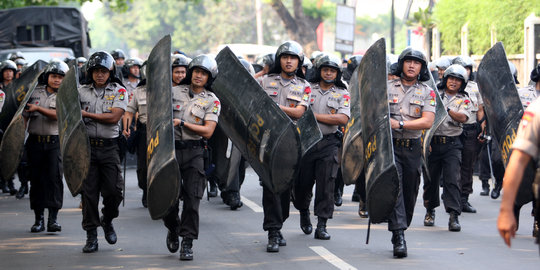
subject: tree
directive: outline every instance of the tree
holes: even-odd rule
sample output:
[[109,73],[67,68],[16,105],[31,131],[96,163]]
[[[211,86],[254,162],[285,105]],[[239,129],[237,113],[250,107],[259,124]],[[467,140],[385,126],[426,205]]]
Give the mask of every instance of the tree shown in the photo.
[[305,53],[308,55],[314,51],[319,49],[317,44],[316,31],[317,28],[323,20],[331,16],[334,5],[320,0],[292,0],[292,9],[293,13],[287,8],[282,0],[271,0],[270,3],[273,8],[279,16],[284,25],[289,37],[295,40],[304,46]]
[[519,0],[509,1],[487,0],[439,0],[435,6],[434,15],[438,23],[438,27],[441,32],[441,38],[445,54],[459,54],[461,45],[461,29],[464,24],[468,23],[469,34],[468,37],[470,54],[483,54],[491,47],[491,33],[494,32],[498,41],[502,41],[508,54],[516,54],[523,53],[523,42],[524,37],[523,30],[523,25],[524,19],[532,13],[540,15],[540,0]]
[[431,59],[431,38],[432,30],[435,26],[435,22],[432,17],[432,13],[429,7],[424,9],[420,8],[417,12],[413,13],[413,17],[405,23],[409,26],[417,27],[415,31],[419,31],[424,38],[424,46],[426,50],[426,55],[428,59]]

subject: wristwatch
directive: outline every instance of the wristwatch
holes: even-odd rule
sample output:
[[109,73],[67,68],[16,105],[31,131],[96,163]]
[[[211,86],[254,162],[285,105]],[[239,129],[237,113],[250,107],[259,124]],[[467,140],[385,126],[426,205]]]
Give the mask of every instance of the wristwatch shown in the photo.
[[447,108],[447,113],[449,113],[450,109],[451,108]]
[[404,122],[403,121],[399,121],[399,128],[401,131],[404,127]]
[[180,126],[182,126],[180,127],[184,126],[184,120],[181,120]]

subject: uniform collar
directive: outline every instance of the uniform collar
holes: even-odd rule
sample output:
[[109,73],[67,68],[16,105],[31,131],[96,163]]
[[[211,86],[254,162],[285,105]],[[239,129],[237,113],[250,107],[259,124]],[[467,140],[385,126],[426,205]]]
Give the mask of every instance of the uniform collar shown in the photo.
[[288,80],[281,77],[281,75],[278,75],[277,77],[282,85],[285,86],[286,86],[290,84],[296,84],[297,82],[297,77],[295,74],[292,79]]
[[317,87],[320,94],[325,95],[329,93],[335,92],[336,91],[336,87],[335,84],[331,86],[328,90],[323,90],[320,85],[320,83],[317,83]]

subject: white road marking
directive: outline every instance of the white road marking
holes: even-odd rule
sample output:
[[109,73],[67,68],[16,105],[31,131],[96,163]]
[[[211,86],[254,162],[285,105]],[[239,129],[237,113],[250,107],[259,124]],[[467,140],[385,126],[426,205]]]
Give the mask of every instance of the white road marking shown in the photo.
[[261,213],[263,212],[263,208],[258,205],[254,202],[250,200],[243,196],[241,196],[242,200],[243,203],[250,208],[255,212],[257,213]]
[[342,260],[322,246],[310,246],[310,250],[311,249],[324,259],[333,265],[337,268],[343,270],[357,270],[357,268],[356,268]]

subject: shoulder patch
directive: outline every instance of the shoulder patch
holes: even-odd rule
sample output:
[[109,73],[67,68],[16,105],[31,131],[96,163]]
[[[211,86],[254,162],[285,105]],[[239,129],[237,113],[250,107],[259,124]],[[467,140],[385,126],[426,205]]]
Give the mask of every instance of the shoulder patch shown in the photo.
[[119,100],[123,100],[125,99],[126,89],[122,88],[118,90],[119,94]]

